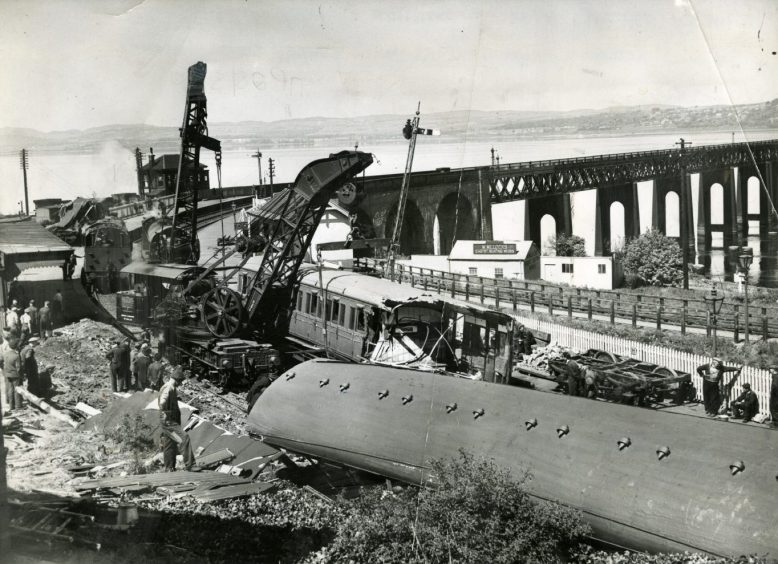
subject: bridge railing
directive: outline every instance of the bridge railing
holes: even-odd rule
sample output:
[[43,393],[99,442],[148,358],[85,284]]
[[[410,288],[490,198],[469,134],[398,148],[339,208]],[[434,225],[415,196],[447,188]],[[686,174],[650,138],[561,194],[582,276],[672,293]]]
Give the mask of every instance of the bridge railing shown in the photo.
[[[519,170],[532,170],[570,165],[595,163],[596,164],[607,164],[611,162],[619,162],[658,158],[666,158],[674,155],[680,156],[680,149],[667,148],[654,150],[622,153],[615,153],[563,159],[528,161],[502,164],[486,168],[496,172],[509,172]],[[751,150],[776,144],[776,140],[767,140],[747,143],[732,143],[705,145],[693,147],[686,149],[687,153],[691,155],[712,150]]]
[[[521,310],[536,311],[553,315],[562,315],[630,324],[634,326],[652,326],[658,330],[671,329],[686,333],[688,329],[704,329],[709,336],[713,331],[713,322],[703,299],[665,297],[608,290],[599,290],[555,285],[541,280],[524,280],[498,279],[398,264],[391,280],[435,291],[468,301],[509,308],[517,312]],[[749,333],[754,338],[766,339],[778,336],[778,307],[749,307]],[[730,333],[737,343],[744,332],[746,320],[743,307],[738,303],[725,301],[717,319],[717,327],[723,334]],[[381,270],[383,265],[373,259],[358,259],[357,266]]]

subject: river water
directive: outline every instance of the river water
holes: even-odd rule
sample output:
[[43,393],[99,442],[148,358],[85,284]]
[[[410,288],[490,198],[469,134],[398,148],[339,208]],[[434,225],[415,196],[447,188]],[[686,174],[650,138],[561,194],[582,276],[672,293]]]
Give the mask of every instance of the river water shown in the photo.
[[[445,131],[440,138],[418,138],[413,169],[417,171],[446,167],[482,166],[490,164],[492,146],[501,163],[589,156],[603,154],[673,148],[681,136],[697,145],[751,141],[778,138],[778,130],[746,132],[672,133],[592,137],[576,136],[537,139],[445,141]],[[71,199],[77,196],[106,196],[116,193],[137,191],[133,148],[122,147],[118,142],[107,142],[98,152],[87,154],[59,154],[30,151],[28,176],[30,207],[35,199],[55,197]],[[263,149],[262,169],[267,183],[268,156],[276,162],[276,182],[291,182],[303,166],[330,153],[354,147],[333,146],[329,147],[291,147]],[[250,155],[255,151],[244,149],[234,150],[224,147],[221,186],[249,185],[258,183],[257,161]],[[19,209],[19,202],[24,200],[22,176],[17,155],[1,155],[0,160],[0,213],[12,213]],[[371,175],[401,173],[405,166],[407,143],[399,136],[397,143],[376,145],[360,144],[359,150],[372,152],[377,160],[366,172]],[[493,205],[494,236],[498,239],[523,239],[523,202]],[[573,193],[573,232],[585,238],[590,255],[594,246],[594,191]],[[761,274],[762,265],[773,271],[764,258],[765,243],[757,239],[749,241],[756,251],[751,280],[762,279],[771,285],[778,276]],[[638,185],[642,230],[649,229],[651,218],[651,181]],[[724,276],[729,269],[722,250],[714,250],[710,257],[699,257],[699,261],[709,265],[712,276]],[[203,151],[203,162],[211,171],[211,185],[216,188],[217,176],[212,152]],[[612,248],[616,248],[623,233],[617,212],[612,231]],[[697,185],[692,177],[692,203],[696,215]],[[668,235],[677,229],[677,222],[668,220]],[[554,231],[554,225],[544,225],[544,238]]]

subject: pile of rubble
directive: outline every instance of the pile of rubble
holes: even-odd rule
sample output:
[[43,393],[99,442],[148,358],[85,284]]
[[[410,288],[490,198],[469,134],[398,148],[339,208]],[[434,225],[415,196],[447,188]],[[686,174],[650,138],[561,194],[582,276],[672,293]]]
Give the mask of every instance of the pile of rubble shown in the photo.
[[112,326],[86,319],[56,330],[55,336],[44,341],[35,348],[40,371],[49,371],[53,386],[53,398],[56,403],[63,406],[74,406],[80,401],[100,410],[112,400],[111,394],[109,365],[106,355],[115,340],[123,338],[122,334]]
[[547,347],[535,348],[531,355],[523,355],[521,362],[534,368],[540,370],[549,370],[549,361],[559,359],[563,357],[563,353],[568,352],[575,355],[577,351],[555,343],[550,343]]

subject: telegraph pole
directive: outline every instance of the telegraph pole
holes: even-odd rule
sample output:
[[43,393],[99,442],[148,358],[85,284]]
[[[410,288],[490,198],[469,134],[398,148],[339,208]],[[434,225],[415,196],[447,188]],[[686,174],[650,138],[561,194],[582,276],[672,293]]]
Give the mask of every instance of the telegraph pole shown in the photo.
[[273,182],[275,174],[275,163],[274,159],[270,158],[268,159],[269,167],[269,174],[271,190],[271,196],[272,194],[272,190]]
[[20,153],[20,166],[23,171],[24,186],[25,202],[25,212],[29,217],[28,183],[27,178],[27,170],[29,167],[28,153],[26,149],[22,149]]
[[688,185],[687,163],[686,156],[686,147],[692,143],[681,138],[680,141],[676,143],[680,148],[681,192],[680,202],[681,206],[680,237],[682,250],[683,286],[685,290],[689,290],[689,278],[688,274],[689,258],[688,248],[689,238],[687,218],[688,202],[688,196],[687,192],[691,189]]
[[262,153],[258,149],[256,153],[250,156],[253,158],[256,158],[258,163],[258,167],[259,183],[260,186],[263,185],[261,166]]

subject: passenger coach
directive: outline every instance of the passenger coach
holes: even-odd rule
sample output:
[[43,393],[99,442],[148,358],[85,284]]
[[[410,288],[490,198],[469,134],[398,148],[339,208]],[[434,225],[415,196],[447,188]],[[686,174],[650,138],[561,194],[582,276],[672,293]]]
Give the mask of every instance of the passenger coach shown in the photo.
[[343,359],[458,373],[464,376],[507,384],[512,364],[513,321],[509,315],[445,296],[366,275],[334,270],[312,271],[302,276],[289,322],[289,338],[302,347],[299,352],[302,359],[306,352]]

